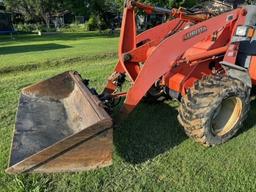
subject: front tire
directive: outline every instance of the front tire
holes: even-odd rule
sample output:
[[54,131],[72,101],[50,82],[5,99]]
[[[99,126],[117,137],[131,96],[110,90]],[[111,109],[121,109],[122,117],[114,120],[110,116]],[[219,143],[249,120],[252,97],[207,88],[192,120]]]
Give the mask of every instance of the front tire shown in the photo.
[[179,112],[178,119],[180,123],[184,128],[187,135],[192,138],[197,142],[207,146],[213,146],[221,144],[227,141],[235,135],[246,118],[250,108],[250,89],[241,81],[228,76],[221,75],[211,76],[205,77],[201,80],[197,81],[193,87],[188,91],[187,95],[182,98],[180,107],[179,108]]

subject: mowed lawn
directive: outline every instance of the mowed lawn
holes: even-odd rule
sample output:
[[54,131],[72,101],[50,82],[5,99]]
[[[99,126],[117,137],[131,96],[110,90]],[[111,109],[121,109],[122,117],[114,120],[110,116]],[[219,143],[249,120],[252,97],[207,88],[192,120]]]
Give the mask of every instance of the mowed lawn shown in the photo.
[[235,138],[223,145],[207,149],[187,138],[176,119],[178,103],[171,101],[159,104],[141,104],[131,116],[114,130],[114,144],[113,165],[103,169],[81,173],[49,174],[38,174],[8,175],[3,171],[7,168],[11,143],[11,139],[15,121],[16,110],[20,91],[23,87],[53,76],[68,70],[77,70],[86,78],[91,79],[91,84],[99,90],[103,89],[107,78],[111,73],[117,60],[116,54],[119,38],[95,33],[70,33],[43,37],[32,35],[21,35],[15,36],[15,40],[11,40],[9,36],[0,36],[0,191],[15,192],[39,192],[58,191],[62,192],[91,191],[184,191],[246,191],[256,191],[256,103],[252,101],[252,108],[248,118],[240,132]]

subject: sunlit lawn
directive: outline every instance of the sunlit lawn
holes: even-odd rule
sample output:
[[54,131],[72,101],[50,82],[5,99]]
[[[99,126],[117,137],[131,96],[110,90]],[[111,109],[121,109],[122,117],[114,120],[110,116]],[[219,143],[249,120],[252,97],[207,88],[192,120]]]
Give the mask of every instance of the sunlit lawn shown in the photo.
[[33,191],[37,192],[44,191],[68,191],[72,192],[79,191],[200,191],[256,191],[256,130],[254,126],[256,122],[256,104],[252,102],[252,109],[248,118],[239,135],[226,144],[214,148],[206,149],[186,137],[181,127],[176,120],[178,103],[170,101],[165,103],[151,105],[142,103],[133,114],[117,128],[114,131],[114,160],[112,166],[103,169],[81,173],[51,174],[40,174],[6,175],[4,171],[7,167],[16,110],[20,90],[25,86],[68,70],[77,70],[85,77],[91,80],[92,85],[100,91],[104,86],[107,78],[111,73],[117,60],[116,53],[119,38],[95,33],[71,33],[41,37],[34,35],[16,35],[14,41],[8,36],[0,36],[0,191]]

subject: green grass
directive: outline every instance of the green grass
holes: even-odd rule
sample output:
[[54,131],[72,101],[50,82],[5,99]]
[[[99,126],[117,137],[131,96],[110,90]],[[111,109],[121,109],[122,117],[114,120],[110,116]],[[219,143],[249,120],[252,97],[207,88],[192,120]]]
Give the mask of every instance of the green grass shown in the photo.
[[91,79],[91,83],[100,90],[104,87],[106,79],[113,69],[117,60],[116,53],[119,38],[101,35],[94,33],[81,33],[79,34],[66,34],[43,37],[32,35],[17,36],[12,40],[6,36],[0,37],[0,191],[21,192],[30,192],[58,191],[62,192],[91,191],[197,191],[256,191],[256,135],[255,122],[256,110],[254,102],[248,119],[237,137],[225,144],[214,148],[206,149],[186,137],[182,129],[176,120],[178,103],[169,101],[165,103],[152,105],[142,104],[137,108],[135,112],[114,131],[114,157],[113,165],[103,169],[81,173],[65,174],[26,174],[14,176],[5,174],[4,171],[7,166],[12,134],[14,128],[16,108],[20,90],[25,86],[68,70],[77,70],[85,77]]

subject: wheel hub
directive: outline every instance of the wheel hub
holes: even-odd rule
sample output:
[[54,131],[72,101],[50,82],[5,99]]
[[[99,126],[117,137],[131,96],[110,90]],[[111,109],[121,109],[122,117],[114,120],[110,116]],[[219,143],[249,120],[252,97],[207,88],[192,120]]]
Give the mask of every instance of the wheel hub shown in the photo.
[[229,97],[231,98],[224,99],[221,104],[217,109],[213,117],[212,124],[212,130],[214,134],[218,136],[222,136],[226,134],[233,129],[233,128],[237,123],[241,115],[242,111],[242,102],[240,98],[238,97]]

